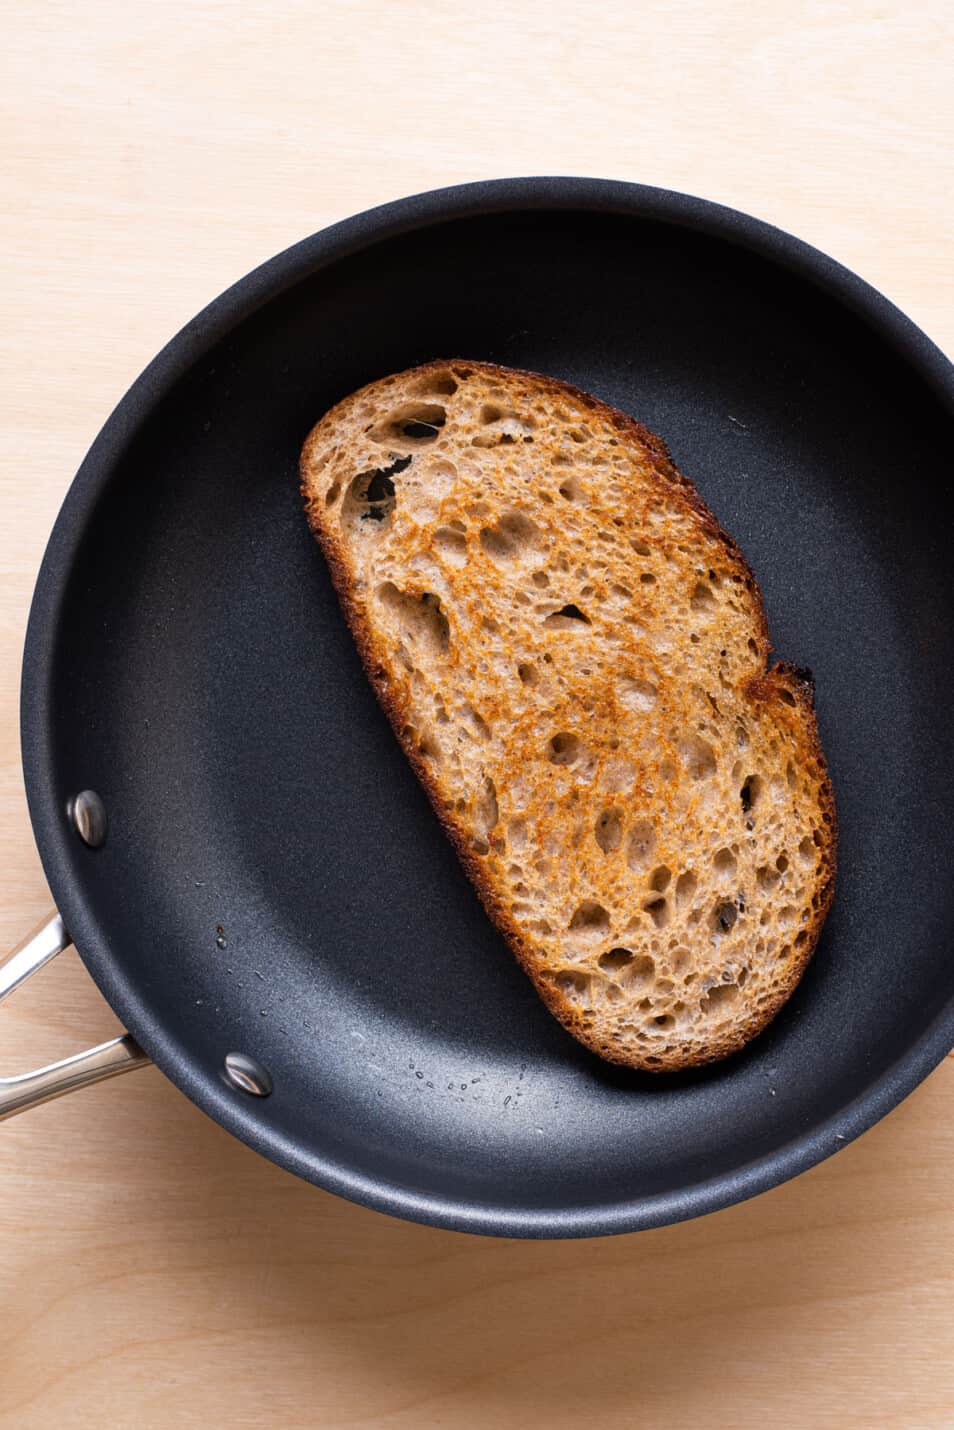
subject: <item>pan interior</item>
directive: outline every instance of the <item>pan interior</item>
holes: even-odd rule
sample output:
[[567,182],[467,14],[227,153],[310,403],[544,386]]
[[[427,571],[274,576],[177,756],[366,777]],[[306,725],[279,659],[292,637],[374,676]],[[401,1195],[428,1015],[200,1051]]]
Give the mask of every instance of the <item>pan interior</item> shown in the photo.
[[[195,361],[116,454],[72,571],[49,673],[53,803],[92,786],[109,809],[109,841],[95,853],[64,837],[62,857],[91,967],[139,1034],[189,1091],[268,1154],[323,1182],[405,1189],[445,1208],[506,1207],[516,1218],[663,1198],[671,1212],[686,1187],[740,1170],[798,1139],[888,1071],[952,995],[951,809],[953,805],[950,426],[935,398],[885,342],[833,298],[744,247],[650,219],[574,210],[469,216],[394,237],[301,276]],[[550,1018],[484,916],[371,694],[299,506],[296,457],[308,428],[330,404],[365,381],[441,355],[486,359],[563,377],[632,413],[660,435],[747,556],[763,589],[777,654],[812,669],[842,827],[837,903],[805,981],[777,1022],[742,1055],[702,1073],[657,1079],[611,1069],[578,1047]],[[217,1075],[227,1050],[248,1052],[271,1071],[274,1094],[258,1103],[222,1088]]]

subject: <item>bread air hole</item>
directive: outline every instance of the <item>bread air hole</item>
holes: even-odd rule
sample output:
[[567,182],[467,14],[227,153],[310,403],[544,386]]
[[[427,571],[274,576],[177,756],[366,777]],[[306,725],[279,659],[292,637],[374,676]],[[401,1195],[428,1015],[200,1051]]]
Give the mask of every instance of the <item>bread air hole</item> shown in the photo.
[[[395,463],[392,469],[386,470],[378,469],[361,477],[364,489],[362,499],[371,504],[378,504],[386,501],[394,495],[395,488],[391,478],[394,471],[404,470],[410,463],[410,458],[402,462]],[[352,493],[357,496],[357,491]]]
[[735,983],[731,982],[713,986],[702,999],[700,1003],[701,1010],[704,1014],[719,1011],[723,1011],[735,1003],[739,995],[739,986]]
[[622,811],[616,807],[602,811],[597,820],[594,832],[596,842],[605,855],[614,852],[620,847],[622,839]]
[[671,880],[671,872],[669,868],[665,866],[661,866],[654,870],[650,878],[650,887],[656,892],[663,893],[668,887]]
[[408,402],[395,409],[385,418],[370,428],[367,435],[373,441],[385,444],[412,445],[427,445],[436,441],[446,421],[446,410],[444,406],[436,403]]
[[748,814],[756,808],[764,788],[764,782],[758,774],[752,774],[747,777],[740,790],[740,800],[743,814]]
[[691,778],[697,780],[711,777],[716,772],[716,759],[714,749],[699,736],[692,736],[679,743],[679,753]]
[[724,900],[717,904],[712,914],[711,921],[712,931],[717,934],[724,934],[732,930],[738,920],[739,910],[735,902],[728,900]]
[[505,445],[513,445],[519,442],[532,443],[535,424],[533,418],[521,418],[514,409],[493,403],[486,403],[481,408],[479,420],[484,430],[471,439],[471,445],[478,448],[487,448]]
[[[631,954],[629,960],[620,965],[610,964],[607,969],[616,974],[629,995],[647,990],[654,985],[656,977],[656,965],[652,956]],[[624,949],[610,951],[605,957],[628,952]]]
[[544,620],[544,625],[550,628],[579,630],[583,626],[589,626],[591,622],[589,618],[577,605],[570,603],[546,616]]
[[489,835],[498,822],[499,815],[496,786],[491,778],[485,777],[475,804],[474,816],[476,826],[483,836]]
[[582,746],[578,735],[566,732],[560,732],[552,737],[548,744],[547,751],[550,762],[557,765],[566,766],[571,765],[580,757]]
[[479,538],[484,551],[496,564],[507,563],[528,556],[536,546],[539,533],[535,523],[525,514],[519,511],[511,511],[504,514],[495,525],[481,528]]
[[737,858],[730,848],[722,848],[713,856],[713,869],[720,878],[727,879],[734,877],[737,866]]
[[696,582],[690,601],[691,610],[698,613],[710,614],[716,609],[717,601],[710,586],[704,582]]
[[558,489],[561,496],[568,502],[575,503],[585,501],[585,494],[581,482],[577,476],[571,475],[562,482]]
[[566,970],[556,975],[548,975],[549,980],[558,991],[570,1002],[578,1006],[585,1006],[590,990],[591,980],[589,976],[580,972]]
[[611,949],[601,955],[598,960],[598,964],[602,969],[612,972],[617,972],[632,964],[634,957],[633,951],[620,947]]
[[649,901],[643,905],[644,911],[649,914],[657,929],[662,929],[668,926],[670,919],[670,910],[667,901],[664,897],[659,897]]
[[655,850],[656,840],[655,831],[650,821],[643,819],[637,821],[631,826],[626,843],[626,857],[629,868],[634,872],[639,872],[647,867]]
[[536,667],[531,662],[520,662],[517,667],[517,673],[521,683],[527,686],[533,686],[537,684],[539,677]]
[[675,895],[677,908],[681,909],[691,904],[698,887],[698,879],[692,871],[684,871],[676,880]]
[[357,519],[372,526],[376,523],[383,523],[391,514],[396,504],[394,478],[410,466],[413,459],[409,456],[396,459],[387,467],[370,469],[356,475],[351,481],[341,511],[342,519]]
[[467,546],[465,534],[449,526],[438,527],[434,532],[432,540],[434,547],[443,559],[455,567],[461,567],[466,563],[467,555]]
[[391,582],[386,582],[377,588],[377,598],[396,622],[403,637],[411,642],[416,650],[438,656],[446,653],[449,647],[449,624],[438,597],[430,593],[418,595],[401,591]]
[[609,915],[606,909],[595,900],[583,900],[574,912],[568,925],[569,931],[596,937],[606,932],[609,927]]
[[453,375],[450,371],[440,371],[425,375],[420,382],[415,390],[417,395],[422,397],[429,396],[453,396],[458,389],[458,384]]
[[481,714],[477,711],[470,704],[465,702],[460,709],[463,718],[478,738],[484,741],[490,741],[492,737],[491,728]]

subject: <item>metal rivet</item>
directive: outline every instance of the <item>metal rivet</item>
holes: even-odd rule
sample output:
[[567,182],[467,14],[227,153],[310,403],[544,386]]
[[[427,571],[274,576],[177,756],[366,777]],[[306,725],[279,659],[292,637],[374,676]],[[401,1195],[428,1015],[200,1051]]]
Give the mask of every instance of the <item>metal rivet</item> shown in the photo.
[[100,797],[95,791],[87,789],[80,792],[69,801],[68,814],[76,831],[85,843],[92,848],[99,848],[106,839],[108,824],[105,807]]
[[263,1066],[250,1056],[239,1052],[229,1052],[224,1059],[224,1077],[231,1086],[248,1094],[260,1097],[268,1097],[273,1089],[272,1077]]

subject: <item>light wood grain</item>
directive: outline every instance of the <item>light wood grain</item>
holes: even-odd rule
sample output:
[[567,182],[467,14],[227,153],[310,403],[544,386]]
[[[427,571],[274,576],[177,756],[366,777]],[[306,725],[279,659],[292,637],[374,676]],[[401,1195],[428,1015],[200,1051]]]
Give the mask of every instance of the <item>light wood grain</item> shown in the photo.
[[[406,192],[496,174],[573,172],[630,178],[698,193],[759,214],[831,252],[887,293],[949,351],[954,348],[951,9],[946,3],[702,0],[511,3],[505,7],[430,3],[187,3],[3,4],[0,87],[3,162],[0,253],[0,946],[12,945],[49,905],[22,794],[17,738],[18,663],[32,583],[53,516],[82,454],[116,400],[157,348],[208,298],[263,258],[330,220]],[[831,1162],[757,1201],[683,1227],[585,1244],[490,1242],[396,1223],[299,1184],[226,1137],[152,1070],[58,1103],[0,1128],[0,1425],[16,1430],[103,1426],[174,1427],[713,1427],[949,1427],[954,1425],[954,1064],[948,1062],[898,1112]],[[106,1035],[115,1025],[74,955],[67,955],[0,1011],[0,1066],[13,1072]]]

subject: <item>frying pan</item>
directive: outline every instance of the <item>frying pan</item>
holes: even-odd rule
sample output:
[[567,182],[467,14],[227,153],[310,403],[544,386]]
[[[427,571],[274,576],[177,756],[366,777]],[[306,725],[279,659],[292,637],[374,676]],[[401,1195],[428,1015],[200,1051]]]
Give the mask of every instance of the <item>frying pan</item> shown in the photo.
[[[954,642],[950,464],[954,386],[950,364],[907,319],[857,277],[786,234],[725,208],[657,189],[594,180],[532,179],[462,186],[388,205],[320,232],[257,269],[199,315],[153,361],[106,423],[69,490],[42,564],[28,627],[22,677],[22,758],[35,836],[59,913],[0,973],[5,993],[71,939],[130,1035],[0,1088],[5,1114],[151,1058],[200,1107],[256,1150],[309,1180],[372,1207],[431,1224],[512,1236],[572,1236],[625,1231],[684,1219],[751,1195],[821,1160],[881,1117],[926,1075],[954,1042],[952,857]],[[368,380],[438,356],[481,358],[561,376],[636,415],[662,437],[755,567],[780,655],[815,672],[820,726],[840,809],[841,857],[836,904],[805,980],[775,1023],[741,1055],[703,1071],[668,1077],[619,1071],[590,1056],[551,1019],[485,917],[370,692],[299,507],[296,460],[306,430],[331,403]]]

